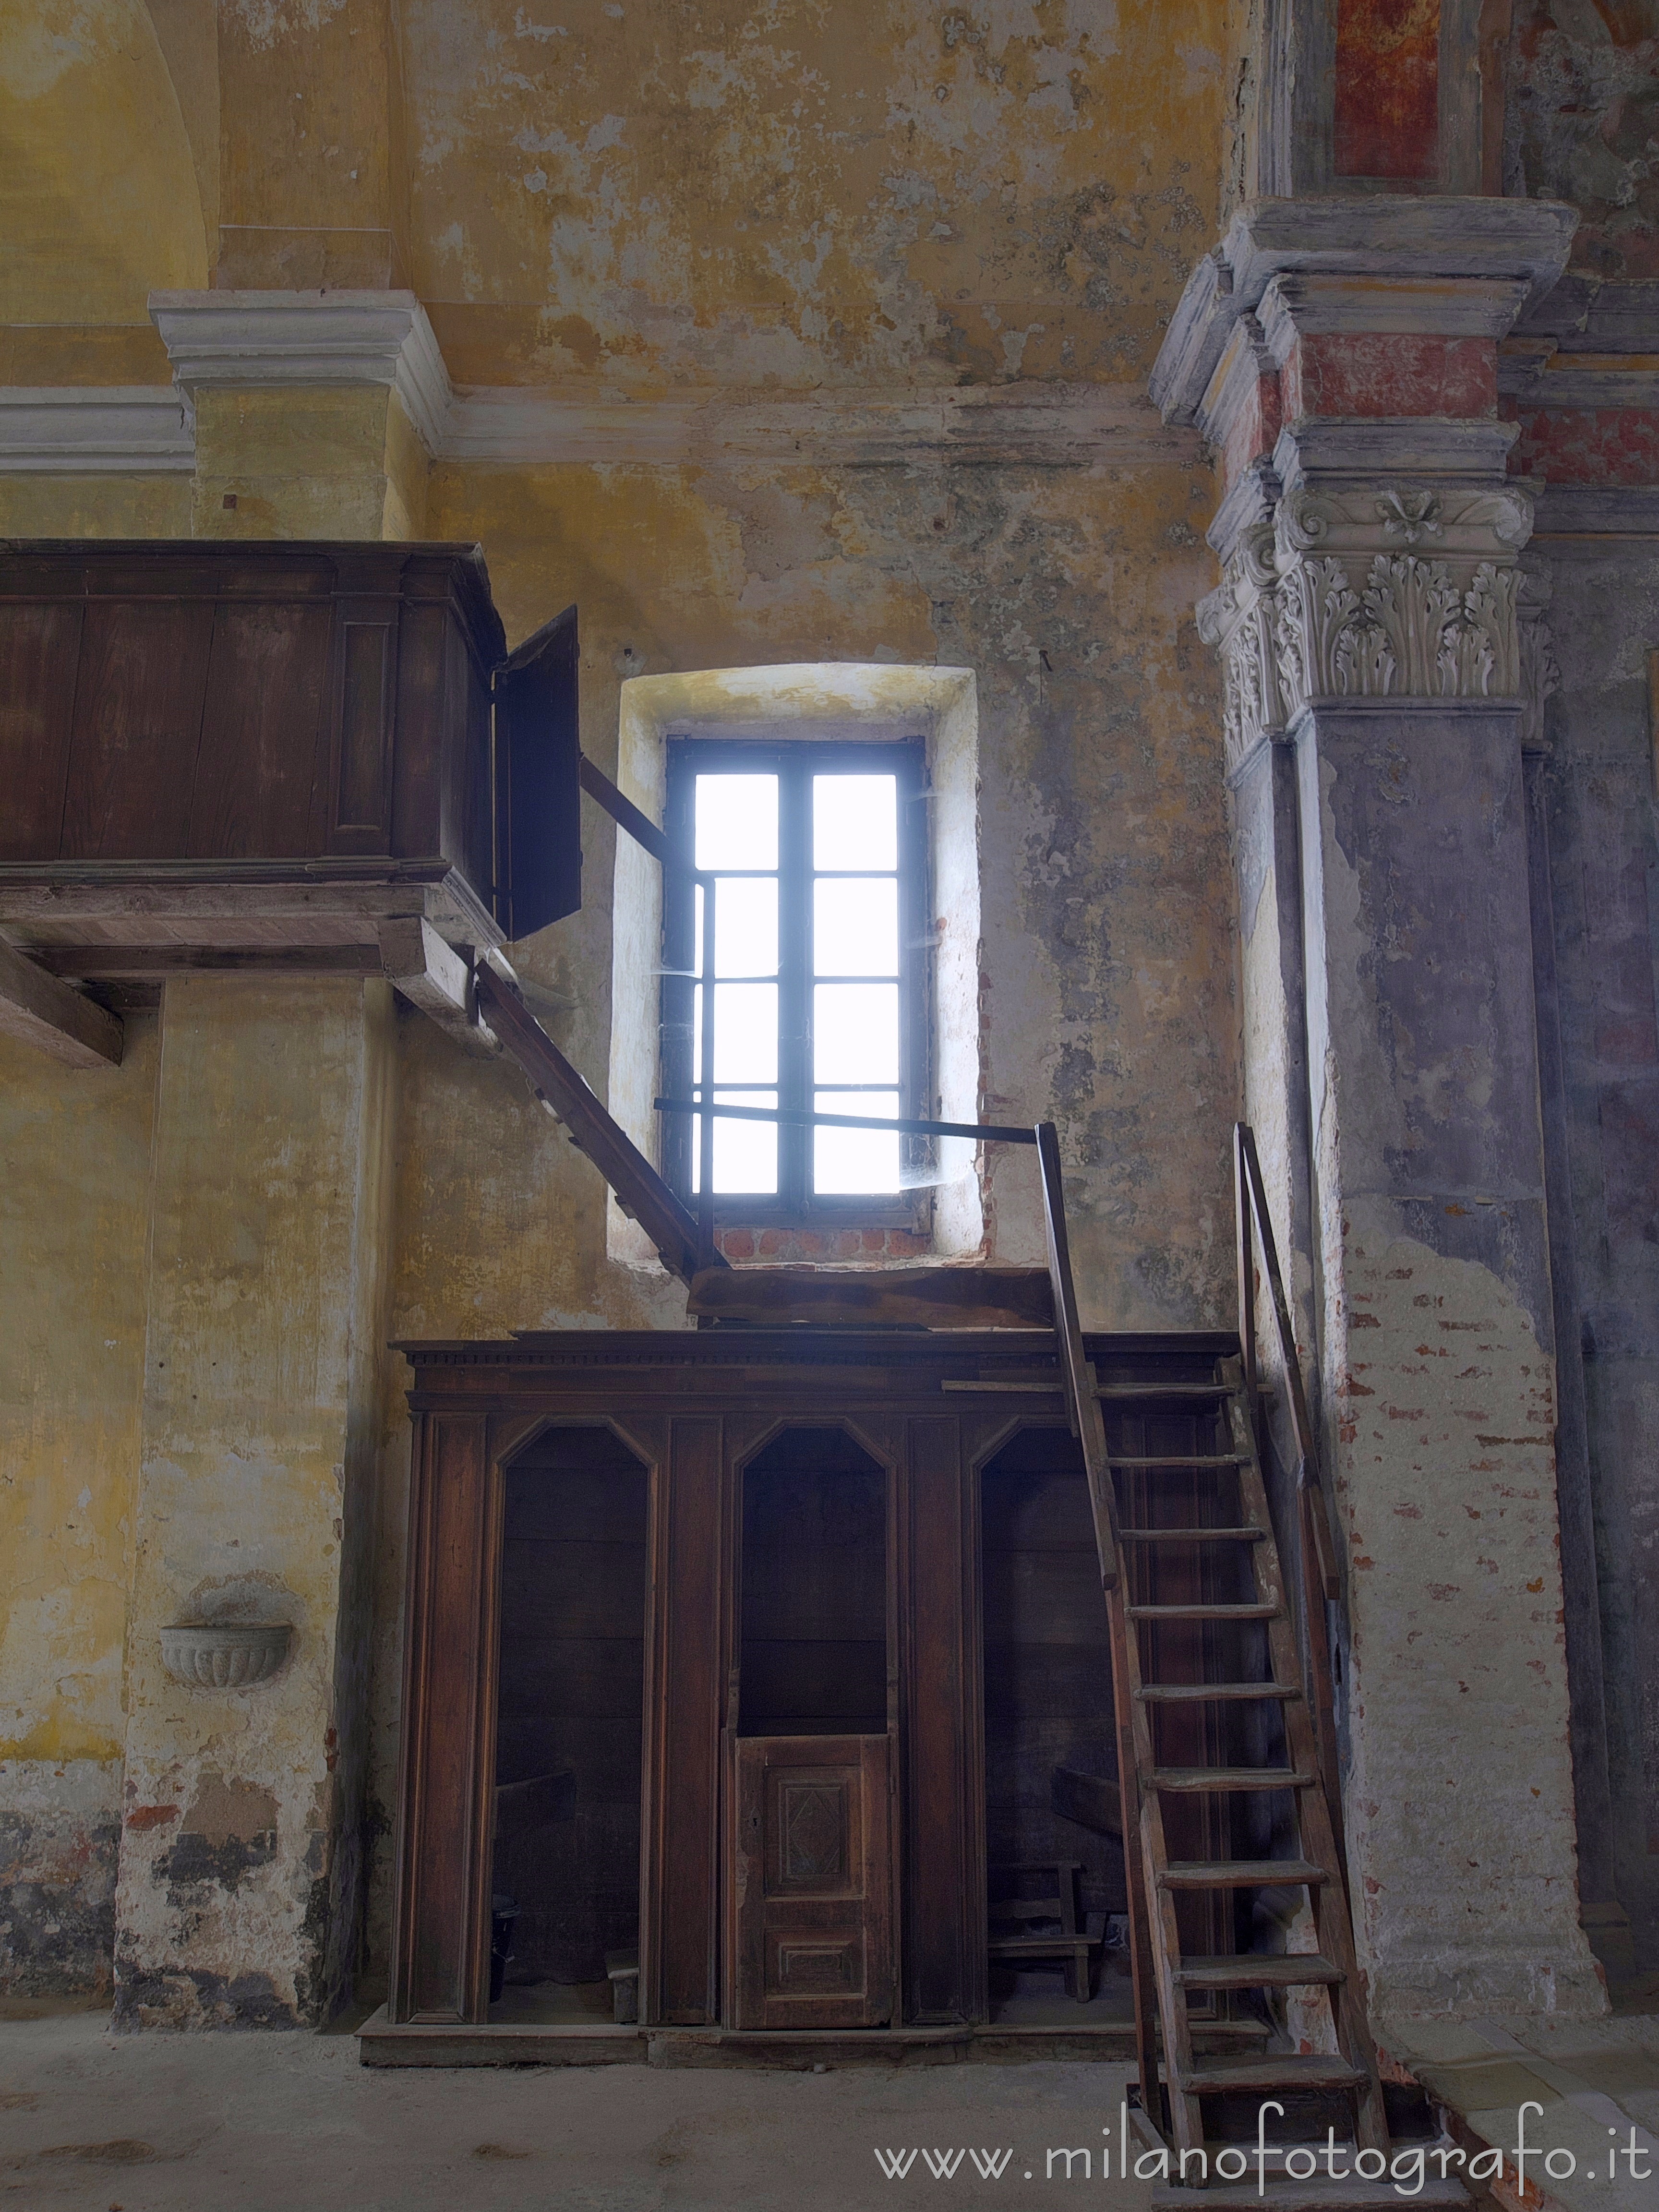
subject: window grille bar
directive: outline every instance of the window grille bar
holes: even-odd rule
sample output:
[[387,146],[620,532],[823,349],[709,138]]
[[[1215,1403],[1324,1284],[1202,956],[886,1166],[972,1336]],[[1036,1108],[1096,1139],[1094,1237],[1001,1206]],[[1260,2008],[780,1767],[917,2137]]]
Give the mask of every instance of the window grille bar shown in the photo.
[[[719,1103],[705,1108],[699,1101],[656,1097],[653,1108],[661,1112],[716,1116],[799,1127],[828,1126],[875,1132],[892,1132],[924,1136],[962,1137],[980,1141],[1035,1145],[1037,1141],[1034,1127],[1029,1126],[968,1123],[901,1117],[877,1117],[836,1114],[786,1108],[752,1108]],[[892,1090],[891,1085],[872,1088]]]

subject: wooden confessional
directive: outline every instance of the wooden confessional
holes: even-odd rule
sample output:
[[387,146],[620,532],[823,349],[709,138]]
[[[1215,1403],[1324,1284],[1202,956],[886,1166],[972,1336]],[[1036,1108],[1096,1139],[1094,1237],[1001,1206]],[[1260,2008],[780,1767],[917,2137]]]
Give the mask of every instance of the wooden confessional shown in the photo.
[[[1052,1331],[720,1328],[678,1333],[574,1332],[490,1343],[409,1343],[415,1419],[393,2020],[483,2026],[489,2017],[490,1894],[498,1793],[551,1771],[574,1773],[573,1819],[544,1832],[550,1890],[569,1895],[572,1839],[586,1820],[625,1850],[617,1760],[638,1746],[638,1932],[641,2024],[765,2030],[988,2022],[988,1847],[1043,1856],[1055,1833],[1048,1770],[1066,1764],[1110,1781],[1115,1749],[1097,1565]],[[1010,1638],[1008,1496],[1047,1465],[1074,1471],[1060,1556],[1078,1618],[1095,1617],[1079,1648]],[[573,1640],[637,1638],[642,1719],[629,1721],[618,1671],[602,1693],[609,1730],[531,1706],[520,1602],[525,1573],[539,1572],[544,1607],[563,1606]],[[1085,1340],[1103,1382],[1202,1389],[1234,1339],[1188,1333]],[[1010,1711],[1011,1667],[1070,1674],[1041,1710],[1023,1790],[997,1715]],[[1071,1822],[1072,1855],[1090,1860],[1091,1899],[1123,1910],[1121,1850]],[[587,1966],[623,1933],[615,1870],[603,1905],[585,1902]],[[593,1567],[600,1540],[629,1543],[642,1508],[647,1535],[638,1575]],[[527,1546],[563,1531],[565,1553],[527,1567]],[[988,1547],[982,1507],[988,1479],[999,1522]],[[586,1650],[570,1676],[596,1679]]]

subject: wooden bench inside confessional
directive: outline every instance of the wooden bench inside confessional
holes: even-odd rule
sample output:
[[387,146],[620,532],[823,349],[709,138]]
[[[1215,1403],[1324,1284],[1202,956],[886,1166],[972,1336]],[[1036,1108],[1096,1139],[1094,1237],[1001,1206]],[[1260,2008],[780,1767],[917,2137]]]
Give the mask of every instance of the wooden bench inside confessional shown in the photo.
[[[1058,1961],[1065,1966],[1067,1991],[1079,2003],[1088,2003],[1091,1994],[1091,1960],[1102,1942],[1079,1926],[1079,1895],[1080,1863],[1064,1862],[991,1869],[993,1888],[1007,1888],[1014,1893],[990,1899],[988,1952],[991,1961],[1015,1965]],[[1038,1894],[1023,1895],[1018,1893],[1033,1882],[1041,1885]]]

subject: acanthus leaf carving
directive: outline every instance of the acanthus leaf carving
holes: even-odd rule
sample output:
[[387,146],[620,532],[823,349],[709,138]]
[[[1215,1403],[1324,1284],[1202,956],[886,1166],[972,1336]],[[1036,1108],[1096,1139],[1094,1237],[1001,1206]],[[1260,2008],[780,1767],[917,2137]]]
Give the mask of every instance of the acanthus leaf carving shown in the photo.
[[[1237,544],[1222,586],[1200,605],[1200,629],[1224,657],[1227,750],[1231,763],[1310,702],[1322,698],[1525,699],[1531,726],[1541,726],[1541,704],[1553,665],[1547,634],[1529,608],[1521,615],[1522,576],[1513,552],[1530,531],[1530,501],[1506,487],[1473,495],[1407,486],[1313,491],[1297,487],[1279,501],[1273,521],[1258,524]],[[1433,557],[1410,549],[1428,539]]]

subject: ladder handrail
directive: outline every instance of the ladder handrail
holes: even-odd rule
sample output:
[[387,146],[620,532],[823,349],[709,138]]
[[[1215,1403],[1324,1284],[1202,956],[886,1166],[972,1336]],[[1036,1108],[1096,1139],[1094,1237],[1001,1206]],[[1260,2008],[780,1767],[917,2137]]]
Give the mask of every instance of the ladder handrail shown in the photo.
[[1341,1595],[1340,1574],[1319,1469],[1318,1455],[1253,1128],[1242,1121],[1235,1125],[1236,1203],[1239,1230],[1239,1334],[1244,1352],[1245,1380],[1254,1419],[1259,1420],[1260,1403],[1254,1299],[1252,1296],[1249,1235],[1252,1222],[1260,1245],[1274,1316],[1297,1458],[1296,1474],[1298,1492],[1310,1492],[1319,1510],[1311,1518],[1325,1599],[1334,1601]]
[[1341,1597],[1340,1576],[1300,1364],[1253,1129],[1243,1121],[1235,1124],[1236,1215],[1237,1231],[1239,1330],[1250,1427],[1259,1451],[1265,1448],[1257,1365],[1251,1231],[1260,1244],[1275,1322],[1297,1461],[1296,1474],[1302,1591],[1307,1646],[1304,1683],[1341,1878],[1346,1889],[1348,1872],[1336,1735],[1333,1666],[1326,1604]]
[[1156,1964],[1142,1846],[1143,1811],[1134,1730],[1146,1723],[1133,1697],[1138,1674],[1127,1640],[1135,1632],[1127,1618],[1115,1488],[1097,1377],[1084,1347],[1071,1258],[1057,1128],[1047,1121],[1035,1129],[1042,1184],[1048,1254],[1057,1344],[1073,1431],[1080,1443],[1091,1501],[1102,1585],[1107,1604],[1112,1665],[1115,1730],[1123,1831],[1124,1862],[1137,2059],[1142,2109],[1162,2134],[1170,2125],[1158,2068]]

